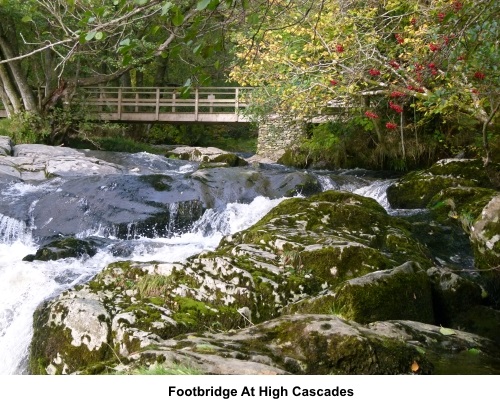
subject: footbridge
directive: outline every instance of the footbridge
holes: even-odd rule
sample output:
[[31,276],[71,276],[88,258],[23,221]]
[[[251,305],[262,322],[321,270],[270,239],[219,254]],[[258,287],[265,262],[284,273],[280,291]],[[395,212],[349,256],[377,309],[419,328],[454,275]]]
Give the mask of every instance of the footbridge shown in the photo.
[[[157,122],[176,123],[224,123],[247,122],[250,120],[243,113],[248,104],[247,99],[252,88],[230,87],[205,87],[193,89],[189,92],[180,92],[181,88],[169,87],[142,87],[138,88],[122,87],[83,87],[78,90],[77,97],[81,100],[80,105],[87,110],[90,116],[97,120],[113,122],[136,122],[153,123]],[[6,117],[7,113],[0,103],[0,117]]]

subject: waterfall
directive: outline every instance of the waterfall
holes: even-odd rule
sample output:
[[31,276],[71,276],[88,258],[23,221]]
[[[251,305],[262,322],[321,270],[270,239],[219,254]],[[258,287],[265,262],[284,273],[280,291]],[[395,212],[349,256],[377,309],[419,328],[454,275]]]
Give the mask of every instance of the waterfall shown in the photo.
[[8,244],[17,241],[21,241],[28,244],[31,242],[31,232],[24,222],[9,217],[2,214],[0,214],[0,243],[4,244]]
[[383,207],[388,211],[390,209],[390,205],[387,199],[387,189],[395,180],[377,180],[371,184],[354,190],[354,193],[362,196],[369,197],[374,199]]
[[[188,232],[167,237],[151,238],[142,237],[130,241],[133,250],[130,256],[124,257],[113,256],[109,247],[102,248],[93,258],[73,258],[46,262],[42,261],[26,262],[22,260],[26,255],[34,253],[37,247],[31,239],[30,228],[21,222],[0,214],[0,375],[26,373],[29,345],[31,340],[33,313],[40,303],[64,290],[88,281],[111,262],[122,260],[128,260],[149,262],[155,260],[172,262],[181,261],[202,251],[215,249],[223,236],[248,228],[284,199],[271,200],[265,197],[259,196],[249,204],[232,203],[222,210],[207,210]],[[80,233],[78,237],[110,235],[111,230],[100,227],[97,223],[94,228]]]

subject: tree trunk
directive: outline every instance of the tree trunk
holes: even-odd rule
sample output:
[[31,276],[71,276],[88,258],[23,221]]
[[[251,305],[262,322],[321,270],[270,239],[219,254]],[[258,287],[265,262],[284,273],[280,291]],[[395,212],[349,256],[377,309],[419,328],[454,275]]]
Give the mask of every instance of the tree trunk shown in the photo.
[[18,113],[22,111],[22,105],[20,101],[20,97],[15,86],[10,77],[7,70],[4,65],[0,65],[0,81],[4,90],[6,96],[9,102],[12,107],[13,113]]
[[[16,84],[23,101],[24,106],[27,111],[38,111],[38,105],[33,91],[29,85],[26,76],[22,70],[20,63],[18,61],[8,62],[7,65]],[[6,38],[0,32],[0,50],[5,58],[8,59],[13,58],[15,54]]]
[[58,77],[55,70],[56,65],[55,62],[55,57],[54,59],[55,54],[52,49],[48,49],[43,52],[43,70],[45,82],[45,88],[44,97],[49,96],[58,86]]
[[166,81],[166,76],[168,64],[168,57],[166,58],[161,57],[157,57],[157,65],[153,86],[156,87],[162,87],[165,85]]
[[6,111],[9,118],[12,117],[13,113],[14,113],[13,108],[7,95],[4,89],[2,81],[0,79],[0,98],[2,102],[3,106],[3,107]]

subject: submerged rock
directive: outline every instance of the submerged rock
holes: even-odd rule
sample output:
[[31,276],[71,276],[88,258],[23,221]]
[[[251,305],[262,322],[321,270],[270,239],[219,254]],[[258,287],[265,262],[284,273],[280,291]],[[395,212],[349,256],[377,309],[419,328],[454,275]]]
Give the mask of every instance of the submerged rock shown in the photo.
[[179,159],[192,161],[196,162],[200,162],[204,164],[221,164],[227,167],[242,166],[249,165],[246,161],[235,154],[213,147],[197,147],[179,146],[169,151],[168,154],[171,157],[175,157]]
[[47,244],[38,249],[34,255],[27,256],[22,260],[27,261],[40,260],[42,261],[57,260],[65,258],[80,258],[84,256],[92,257],[96,254],[98,247],[102,245],[96,240],[83,240],[75,238],[63,238],[65,239],[60,239]]

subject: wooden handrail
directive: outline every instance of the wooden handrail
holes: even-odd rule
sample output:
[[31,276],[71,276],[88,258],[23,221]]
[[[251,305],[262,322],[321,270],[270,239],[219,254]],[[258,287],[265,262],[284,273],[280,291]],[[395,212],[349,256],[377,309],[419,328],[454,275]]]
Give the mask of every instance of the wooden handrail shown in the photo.
[[[97,119],[120,121],[184,121],[229,122],[248,121],[241,116],[242,110],[247,107],[247,103],[242,98],[245,92],[249,92],[253,88],[227,87],[204,87],[196,88],[190,93],[182,94],[179,87],[80,87],[77,94],[81,99],[81,104],[88,109],[90,114],[95,115]],[[207,116],[213,114],[213,119]]]

